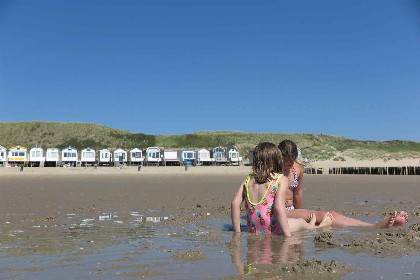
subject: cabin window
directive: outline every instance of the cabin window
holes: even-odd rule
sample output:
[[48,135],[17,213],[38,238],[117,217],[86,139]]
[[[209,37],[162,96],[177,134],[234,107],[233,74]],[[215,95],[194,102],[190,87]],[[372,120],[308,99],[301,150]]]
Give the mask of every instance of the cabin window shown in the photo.
[[189,159],[193,158],[193,153],[191,152],[184,152],[184,158],[188,158]]
[[160,153],[158,152],[149,152],[148,154],[149,158],[159,158],[160,157]]
[[84,152],[84,153],[83,157],[88,158],[94,158],[94,153],[92,152]]
[[77,157],[76,153],[66,152],[64,153],[64,157]]
[[231,156],[233,158],[237,158],[237,154],[236,153],[232,153]]
[[58,152],[51,152],[50,154],[51,158],[58,158]]
[[41,157],[41,151],[32,151],[32,157]]
[[4,157],[4,152],[1,152],[0,155],[2,157]]
[[102,158],[108,158],[108,153],[102,153],[101,156],[102,154]]
[[206,153],[200,153],[199,156],[200,158],[205,159],[203,158],[208,158],[208,154]]
[[133,152],[132,155],[133,158],[141,158],[141,152]]

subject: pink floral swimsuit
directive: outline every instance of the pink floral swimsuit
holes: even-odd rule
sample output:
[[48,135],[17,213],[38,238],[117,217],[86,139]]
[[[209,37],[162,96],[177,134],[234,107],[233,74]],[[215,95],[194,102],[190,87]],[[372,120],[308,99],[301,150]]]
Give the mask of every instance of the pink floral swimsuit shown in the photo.
[[243,194],[245,202],[247,213],[247,224],[249,233],[254,233],[269,234],[274,233],[278,234],[282,233],[279,223],[274,210],[274,201],[278,188],[278,181],[283,175],[277,174],[272,181],[268,184],[266,192],[262,199],[256,203],[251,201],[249,197],[248,188],[249,181],[251,180],[251,174],[247,179],[243,189]]

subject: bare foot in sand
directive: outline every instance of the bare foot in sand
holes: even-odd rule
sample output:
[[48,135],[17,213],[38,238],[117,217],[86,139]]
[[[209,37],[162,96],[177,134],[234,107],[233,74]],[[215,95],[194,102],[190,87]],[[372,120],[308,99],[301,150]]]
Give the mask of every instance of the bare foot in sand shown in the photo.
[[322,219],[319,225],[319,227],[331,226],[329,225],[331,225],[333,221],[333,217],[331,213],[330,212],[326,212],[325,216]]
[[[405,211],[401,211],[398,215],[396,215],[394,222],[392,225],[393,226],[404,226],[407,221],[408,223],[408,215]],[[394,213],[396,214],[396,210]]]
[[315,226],[316,222],[316,217],[315,213],[311,213],[306,220],[308,223],[314,226]]
[[389,218],[386,223],[385,227],[390,227],[394,225],[397,215],[397,211],[394,211]]

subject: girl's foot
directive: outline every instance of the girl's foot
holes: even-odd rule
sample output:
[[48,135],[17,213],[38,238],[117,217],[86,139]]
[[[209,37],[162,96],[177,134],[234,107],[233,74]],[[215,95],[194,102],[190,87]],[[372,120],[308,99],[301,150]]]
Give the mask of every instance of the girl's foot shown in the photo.
[[397,211],[394,211],[391,215],[387,221],[387,222],[385,227],[389,227],[394,226],[394,224],[396,220],[397,215]]
[[319,225],[319,227],[329,226],[331,225],[333,221],[333,217],[331,213],[330,212],[326,212],[326,213],[322,219]]
[[308,223],[314,226],[315,226],[316,222],[316,217],[315,213],[311,213],[306,220]]
[[401,211],[398,215],[396,215],[396,211],[394,212],[396,216],[394,221],[392,225],[393,226],[404,226],[407,221],[408,223],[408,215],[405,211]]

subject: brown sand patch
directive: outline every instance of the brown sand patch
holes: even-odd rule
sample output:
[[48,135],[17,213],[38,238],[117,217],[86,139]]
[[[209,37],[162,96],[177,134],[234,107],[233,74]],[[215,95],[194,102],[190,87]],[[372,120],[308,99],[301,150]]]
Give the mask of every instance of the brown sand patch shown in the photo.
[[97,270],[99,271],[112,270],[129,269],[143,269],[153,267],[153,265],[141,264],[135,264],[131,265],[113,265],[105,267],[102,267]]
[[117,274],[119,275],[136,278],[145,278],[159,276],[170,276],[170,274],[155,270],[146,270],[148,271],[144,271],[129,273],[121,273]]
[[316,259],[311,259],[309,260],[302,260],[294,264],[277,264],[273,265],[255,264],[247,265],[243,274],[238,276],[227,277],[222,279],[286,279],[290,280],[307,279],[313,280],[334,279],[339,279],[350,272],[355,270],[346,265],[340,264],[334,260],[330,261],[324,261]]
[[23,268],[13,267],[9,267],[8,270],[13,271],[24,271],[35,272],[42,271],[54,268],[55,267],[35,267]]
[[204,252],[197,250],[193,250],[189,251],[183,252],[178,252],[173,255],[173,258],[178,260],[195,261],[201,260],[207,258],[207,256]]

